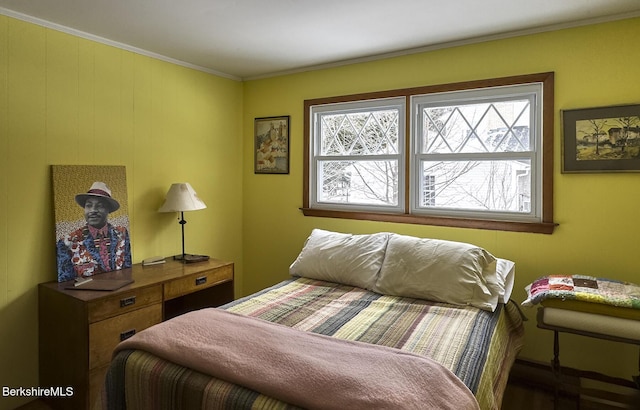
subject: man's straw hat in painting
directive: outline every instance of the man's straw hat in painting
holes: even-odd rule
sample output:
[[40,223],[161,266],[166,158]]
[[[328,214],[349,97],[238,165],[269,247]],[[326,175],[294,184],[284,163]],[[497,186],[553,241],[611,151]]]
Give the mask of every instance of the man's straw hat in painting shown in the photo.
[[95,197],[104,199],[109,205],[109,214],[119,209],[120,205],[116,200],[112,198],[111,191],[107,185],[103,182],[94,182],[91,187],[87,193],[83,193],[75,195],[75,200],[80,206],[84,208],[86,200],[91,197]]

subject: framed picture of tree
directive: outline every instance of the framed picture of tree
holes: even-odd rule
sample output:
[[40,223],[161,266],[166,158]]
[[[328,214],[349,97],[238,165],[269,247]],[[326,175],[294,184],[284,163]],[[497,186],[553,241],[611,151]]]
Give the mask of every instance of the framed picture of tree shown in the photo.
[[625,105],[582,109],[562,110],[562,116],[563,136],[562,173],[605,172],[640,172],[640,104],[637,105]]

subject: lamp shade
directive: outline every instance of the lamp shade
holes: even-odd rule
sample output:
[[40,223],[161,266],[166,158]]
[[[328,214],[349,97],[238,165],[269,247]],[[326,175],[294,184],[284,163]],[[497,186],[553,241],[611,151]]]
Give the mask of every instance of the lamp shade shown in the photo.
[[189,183],[173,183],[167,193],[165,201],[158,211],[159,212],[178,212],[198,210],[206,208],[205,203],[200,199],[195,191]]

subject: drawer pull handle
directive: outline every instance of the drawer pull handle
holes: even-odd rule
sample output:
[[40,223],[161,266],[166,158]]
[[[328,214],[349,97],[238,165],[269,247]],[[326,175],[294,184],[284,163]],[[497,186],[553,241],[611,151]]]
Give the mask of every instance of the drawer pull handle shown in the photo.
[[135,304],[136,298],[136,296],[130,296],[132,297],[125,298],[120,300],[120,306],[121,308]]
[[123,341],[133,336],[136,332],[135,328],[130,330],[120,333],[120,340]]
[[195,279],[195,284],[196,286],[201,285],[206,283],[207,279],[206,275]]

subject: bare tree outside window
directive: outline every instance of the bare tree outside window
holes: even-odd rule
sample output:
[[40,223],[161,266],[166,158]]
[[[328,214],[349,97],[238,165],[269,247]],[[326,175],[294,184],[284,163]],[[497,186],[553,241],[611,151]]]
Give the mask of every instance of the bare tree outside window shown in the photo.
[[500,157],[502,153],[528,152],[530,147],[529,122],[530,101],[526,99],[488,103],[484,102],[445,106],[426,106],[422,111],[422,135],[420,149],[423,175],[434,175],[436,188],[433,202],[427,206],[422,200],[422,206],[426,208],[444,208],[474,210],[519,212],[528,212],[528,208],[521,207],[519,199],[525,195],[524,189],[530,194],[530,183],[520,178],[530,167],[530,161],[513,157]]
[[553,72],[530,75],[317,99],[305,101],[305,145],[303,213],[309,216],[332,217],[457,226],[551,233],[555,225],[552,221],[552,177],[553,95]]
[[321,121],[321,154],[328,159],[320,161],[319,167],[322,171],[322,201],[336,203],[355,203],[393,205],[398,204],[398,173],[397,160],[384,160],[385,157],[398,155],[398,120],[399,114],[397,110],[376,110],[368,112],[323,115]]

